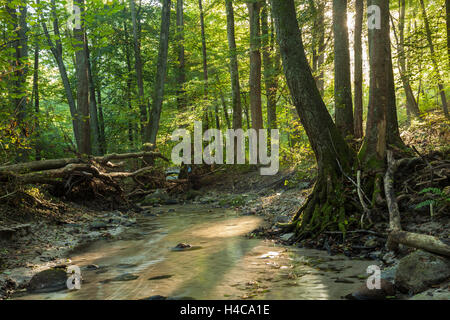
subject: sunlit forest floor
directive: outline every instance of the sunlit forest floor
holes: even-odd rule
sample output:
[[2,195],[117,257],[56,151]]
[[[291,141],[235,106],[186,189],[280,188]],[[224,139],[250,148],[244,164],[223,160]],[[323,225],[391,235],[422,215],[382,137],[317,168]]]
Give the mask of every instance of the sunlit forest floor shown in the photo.
[[[0,241],[4,241],[0,249],[0,296],[6,296],[14,290],[25,286],[27,279],[40,270],[67,263],[67,256],[73,250],[98,239],[115,239],[125,230],[134,226],[138,215],[151,216],[163,215],[171,209],[167,205],[189,203],[213,207],[234,209],[242,216],[261,216],[265,221],[262,227],[248,234],[250,238],[261,237],[275,240],[288,245],[325,250],[332,255],[342,253],[350,257],[381,260],[387,268],[411,250],[404,247],[397,257],[385,249],[385,235],[389,222],[387,211],[372,212],[371,223],[365,226],[370,232],[359,232],[357,227],[344,235],[338,232],[326,232],[315,238],[295,242],[293,233],[285,233],[279,223],[288,223],[311,191],[315,177],[315,167],[307,169],[297,167],[283,168],[276,176],[260,176],[257,168],[247,166],[232,170],[225,166],[215,169],[199,181],[197,190],[185,190],[173,188],[168,192],[163,191],[164,181],[154,184],[156,194],[144,194],[130,203],[108,198],[82,198],[65,199],[52,196],[46,188],[36,186],[21,190],[10,196],[0,205]],[[414,120],[408,128],[402,130],[401,135],[406,144],[416,148],[418,156],[423,157],[433,168],[434,172],[439,178],[430,180],[430,168],[426,166],[410,168],[397,174],[395,187],[402,217],[402,226],[404,230],[437,236],[450,242],[450,193],[448,165],[450,161],[450,122],[438,113],[425,114],[422,121]],[[8,280],[13,274],[18,283],[13,283]],[[164,172],[154,174],[160,176],[164,180]]]

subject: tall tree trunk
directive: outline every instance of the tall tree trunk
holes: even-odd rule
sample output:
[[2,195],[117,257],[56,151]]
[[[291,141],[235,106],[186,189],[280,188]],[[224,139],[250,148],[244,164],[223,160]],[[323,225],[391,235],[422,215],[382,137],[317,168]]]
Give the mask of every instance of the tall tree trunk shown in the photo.
[[87,36],[85,32],[86,44],[86,51],[88,71],[89,89],[90,118],[91,129],[92,135],[92,140],[94,148],[94,155],[103,155],[102,150],[100,144],[100,130],[98,118],[98,111],[96,97],[96,87],[92,70],[92,65],[88,43]]
[[447,101],[445,91],[442,80],[440,74],[436,56],[432,39],[431,29],[430,28],[425,6],[424,0],[420,0],[421,10],[422,8],[422,13],[425,25],[425,29],[427,38],[428,45],[429,47],[434,68],[438,78],[438,85],[439,93],[441,98],[442,106],[445,115],[448,119],[450,117],[448,111]]
[[28,99],[27,94],[26,81],[28,70],[28,28],[26,20],[27,16],[27,5],[25,0],[25,3],[19,5],[17,10],[10,2],[5,4],[11,23],[8,28],[13,35],[13,40],[10,42],[13,55],[11,62],[11,67],[13,71],[13,76],[10,81],[12,86],[11,91],[12,101],[17,115],[16,120],[23,140],[19,146],[16,155],[16,159],[19,161],[25,161],[28,159],[29,155],[28,149],[23,147],[23,145],[30,129],[26,120],[28,113]]
[[154,147],[156,144],[156,139],[159,128],[159,124],[164,94],[164,85],[166,77],[167,68],[168,46],[169,41],[170,19],[171,0],[163,0],[163,4],[161,18],[161,24],[159,48],[155,84],[153,102],[152,108],[150,114],[150,119],[148,123],[149,128],[147,131],[148,135],[144,141],[151,143]]
[[392,148],[401,149],[405,147],[399,135],[396,107],[394,81],[390,46],[389,5],[389,0],[368,0],[368,6],[375,5],[380,8],[380,28],[369,28],[369,35],[370,79],[369,102],[366,129],[366,135],[359,156],[367,172],[375,172],[374,186],[373,191],[373,200],[376,201],[380,200],[383,175],[383,168],[385,167],[386,151],[388,147]]
[[80,119],[79,123],[80,127],[80,139],[79,152],[88,155],[92,154],[91,141],[89,93],[88,61],[86,50],[86,41],[84,27],[84,0],[75,0],[73,5],[77,5],[80,8],[82,17],[80,25],[74,27],[74,38],[77,43],[73,46],[75,47],[77,83],[77,104],[80,115]]
[[263,122],[261,100],[261,56],[260,49],[261,45],[260,30],[260,16],[261,2],[259,1],[247,2],[250,19],[250,78],[249,82],[250,86],[250,106],[252,125],[252,129],[258,130],[263,128]]
[[[59,27],[59,21],[56,10],[56,0],[51,0],[51,12],[53,23],[53,30],[55,37],[55,43],[51,38],[45,22],[41,22],[47,42],[54,57],[56,61],[68,102],[71,115],[72,119],[72,123],[74,135],[77,147],[78,148],[80,143],[79,120],[79,115],[76,104],[75,99],[73,95],[71,85],[68,77],[67,72],[63,58],[63,50],[60,32]],[[39,0],[35,3],[40,4]]]
[[347,22],[347,0],[333,0],[333,22],[334,44],[334,87],[335,109],[335,119],[336,125],[340,131],[344,136],[353,135],[354,133],[353,126],[353,113],[351,89],[351,81],[349,49]]
[[446,18],[447,36],[447,48],[449,64],[450,64],[450,0],[446,0]]
[[325,3],[319,0],[318,7],[317,25],[318,27],[318,56],[317,67],[319,71],[319,74],[316,82],[319,90],[322,96],[324,95],[324,71],[323,69],[326,45],[325,44]]
[[[404,35],[405,13],[406,7],[405,0],[400,0],[399,25],[398,24],[399,32],[399,37],[397,42],[398,52],[398,63],[400,75],[402,82],[403,88],[405,92],[406,100],[406,107],[408,110],[410,115],[417,117],[420,115],[420,112],[412,90],[410,83],[408,72],[406,66],[406,57],[404,49]],[[394,30],[395,33],[395,27],[392,23]],[[395,34],[396,41],[397,38]]]
[[35,39],[34,59],[33,82],[33,91],[35,118],[35,143],[34,141],[35,147],[35,160],[41,160],[41,153],[40,128],[40,123],[39,119],[40,107],[39,84],[39,53],[40,49],[39,44],[39,39]]
[[232,96],[233,118],[233,129],[237,129],[242,128],[242,111],[241,96],[239,78],[238,64],[236,48],[235,35],[234,11],[233,8],[232,0],[225,0],[227,17],[227,34],[229,51],[230,67],[231,82]]
[[264,3],[264,5],[261,14],[261,24],[263,52],[264,77],[266,98],[267,102],[267,112],[268,124],[267,128],[270,134],[270,129],[274,129],[277,127],[276,120],[276,86],[274,82],[274,77],[275,73],[274,66],[271,55],[272,53],[270,44],[269,25],[269,11],[268,4]]
[[274,15],[276,23],[277,36],[282,58],[285,76],[292,96],[293,101],[316,157],[318,168],[318,177],[313,193],[304,206],[294,217],[292,226],[297,228],[297,235],[301,236],[322,231],[326,228],[335,228],[346,220],[342,197],[342,171],[349,173],[354,161],[354,153],[348,146],[335,125],[322,99],[312,74],[305,54],[301,35],[296,16],[294,0],[271,0]]
[[141,49],[139,33],[140,24],[140,20],[138,20],[137,14],[135,6],[135,0],[129,0],[133,29],[133,39],[135,59],[135,66],[136,78],[138,89],[138,95],[140,115],[141,137],[144,139],[146,133],[145,131],[147,120],[147,110],[145,100],[144,92],[143,71],[143,67],[141,55]]
[[[206,38],[205,31],[204,14],[203,9],[202,0],[198,0],[198,4],[200,12],[201,39],[202,43],[202,59],[203,69],[204,91],[204,97],[205,101],[208,101],[208,70],[207,57]],[[207,103],[204,110],[203,109],[204,115],[203,131],[209,129],[209,117],[208,113],[209,109],[209,103]]]
[[186,102],[184,86],[186,80],[185,65],[185,60],[184,37],[184,19],[183,0],[177,0],[177,5],[176,9],[177,15],[176,14],[177,34],[177,39],[178,61],[179,65],[178,66],[177,83],[178,81],[177,102],[179,110],[183,110],[186,106]]
[[359,139],[363,137],[363,71],[362,48],[362,30],[364,10],[364,0],[355,0],[355,21],[354,44],[354,103],[355,107],[354,114],[354,124],[355,138]]
[[317,85],[322,96],[324,91],[323,70],[325,42],[325,32],[324,9],[325,5],[322,0],[309,0],[308,6],[312,16],[313,21],[312,32],[312,44],[311,46],[313,59],[312,65],[313,73],[315,77]]
[[[129,48],[129,40],[126,23],[124,21],[124,39],[125,47],[124,49],[126,57],[127,73],[126,84],[127,88],[126,97],[128,105],[128,108],[131,116],[133,112],[132,101],[132,82],[131,75],[132,71],[131,62],[131,56]],[[128,120],[128,139],[132,146],[134,143],[133,124],[132,120]]]

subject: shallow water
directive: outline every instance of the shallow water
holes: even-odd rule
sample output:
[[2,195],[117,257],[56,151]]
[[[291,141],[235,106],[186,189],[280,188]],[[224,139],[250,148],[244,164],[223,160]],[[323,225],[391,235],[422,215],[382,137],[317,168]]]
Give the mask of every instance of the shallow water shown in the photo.
[[[108,241],[100,241],[74,252],[70,258],[72,264],[81,267],[83,282],[80,290],[68,290],[52,293],[25,295],[18,299],[142,299],[157,295],[178,299],[339,299],[359,287],[363,282],[366,269],[374,261],[351,260],[344,256],[329,256],[325,251],[284,247],[265,240],[251,239],[244,236],[262,224],[262,219],[254,216],[239,216],[232,210],[212,209],[196,206],[173,206],[176,212],[167,212],[169,208],[163,208],[167,213],[158,217],[138,218],[138,226],[123,235],[122,240]],[[192,244],[195,250],[177,251],[171,250],[180,242]],[[85,267],[92,264],[98,265],[100,269],[94,270]]]

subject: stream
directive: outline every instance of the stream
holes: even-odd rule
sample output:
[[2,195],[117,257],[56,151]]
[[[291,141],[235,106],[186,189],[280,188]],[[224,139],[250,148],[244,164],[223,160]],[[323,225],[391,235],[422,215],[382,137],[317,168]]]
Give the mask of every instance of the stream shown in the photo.
[[[56,292],[23,295],[17,299],[79,299],[86,300],[109,299],[155,299],[161,296],[174,299],[340,299],[360,287],[365,281],[367,267],[375,261],[350,259],[343,255],[330,256],[324,251],[283,246],[268,240],[247,238],[247,234],[260,226],[263,222],[262,218],[255,216],[240,216],[231,209],[210,209],[204,206],[186,205],[159,208],[166,213],[157,217],[141,217],[137,219],[137,225],[121,234],[121,239],[98,241],[73,251],[70,256],[70,264],[80,266],[83,280],[80,290],[67,290]],[[194,246],[187,250],[173,250],[180,243],[187,243]]]

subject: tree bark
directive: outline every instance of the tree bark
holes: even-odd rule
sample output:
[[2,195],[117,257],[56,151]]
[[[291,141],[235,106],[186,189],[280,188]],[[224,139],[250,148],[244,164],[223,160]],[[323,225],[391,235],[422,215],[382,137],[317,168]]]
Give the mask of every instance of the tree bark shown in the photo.
[[33,92],[34,106],[35,116],[34,114],[35,122],[35,139],[34,143],[35,147],[35,160],[41,160],[41,153],[40,128],[40,123],[39,119],[40,107],[39,83],[39,56],[40,48],[38,39],[35,40],[34,57],[33,83]]
[[363,137],[363,71],[362,48],[362,30],[364,10],[364,0],[355,0],[355,20],[354,43],[354,60],[355,58],[354,67],[354,103],[355,107],[354,114],[354,126],[355,138],[359,139]]
[[444,86],[441,78],[437,61],[437,58],[435,54],[434,45],[432,40],[432,36],[426,11],[424,0],[420,0],[421,10],[422,8],[422,13],[425,25],[425,29],[427,38],[428,45],[429,47],[434,68],[438,78],[437,80],[438,84],[439,94],[441,98],[442,106],[445,115],[448,119],[450,117],[448,111],[447,101]]
[[143,71],[142,73],[143,65],[141,55],[141,49],[139,33],[140,23],[137,16],[135,5],[135,0],[129,0],[133,29],[133,38],[135,61],[135,66],[136,78],[138,89],[138,95],[140,115],[141,135],[143,141],[146,134],[145,130],[147,121],[147,110],[145,100],[144,90]]
[[156,139],[159,128],[159,124],[163,101],[164,95],[164,85],[166,77],[167,69],[168,45],[169,41],[170,19],[171,0],[163,0],[163,5],[162,10],[159,48],[155,84],[153,102],[152,108],[150,114],[150,119],[148,123],[149,128],[147,129],[148,135],[145,141],[148,142],[154,146],[156,145]]
[[242,128],[242,111],[241,96],[239,78],[238,62],[237,57],[235,37],[235,32],[234,13],[232,0],[225,0],[227,17],[227,34],[229,51],[231,83],[232,95],[233,119],[233,129],[237,129]]
[[198,0],[198,4],[200,13],[201,39],[202,43],[202,59],[203,69],[204,91],[204,99],[206,102],[205,106],[203,106],[203,115],[204,119],[203,128],[204,131],[209,128],[209,122],[210,116],[208,115],[209,111],[208,94],[208,82],[209,80],[207,58],[206,38],[205,31],[204,14],[203,9],[202,0]]
[[184,86],[186,80],[185,63],[184,35],[184,17],[183,0],[177,0],[177,5],[176,10],[177,14],[176,16],[177,32],[177,38],[178,46],[177,44],[178,58],[178,70],[177,79],[178,85],[177,98],[177,102],[179,110],[184,110],[186,107],[186,102]]
[[250,86],[250,106],[252,125],[252,129],[258,130],[263,128],[263,122],[261,100],[261,56],[260,49],[261,45],[260,30],[260,18],[261,2],[259,1],[247,2],[250,19],[250,78],[249,82]]
[[79,125],[80,127],[80,137],[79,152],[83,154],[92,154],[91,142],[89,93],[88,61],[86,50],[87,46],[84,28],[84,0],[75,0],[74,3],[80,8],[82,17],[80,25],[74,27],[74,38],[76,41],[75,47],[77,83],[77,104],[80,115]]
[[446,0],[446,18],[447,36],[447,48],[449,64],[450,64],[450,0]]
[[262,35],[263,55],[264,75],[265,89],[267,104],[267,114],[268,124],[267,128],[270,134],[270,129],[274,129],[277,128],[276,119],[276,84],[274,80],[275,75],[274,64],[271,56],[272,52],[270,44],[269,25],[269,11],[268,4],[264,2],[264,5],[261,14],[261,27]]
[[87,37],[87,34],[85,33],[86,42],[86,46],[85,51],[86,51],[88,71],[89,91],[89,100],[90,116],[90,120],[94,153],[96,155],[101,155],[103,154],[101,146],[100,131],[99,123],[98,118],[98,112],[96,96],[96,87],[92,70],[92,65]]
[[343,225],[345,218],[345,209],[342,205],[342,172],[350,173],[354,158],[354,154],[341,135],[334,123],[322,99],[312,74],[305,54],[301,35],[296,16],[294,0],[272,0],[273,15],[276,23],[277,37],[283,63],[284,71],[287,82],[293,101],[316,157],[318,168],[318,178],[311,196],[307,201],[303,208],[298,211],[293,220],[298,236],[322,231],[326,229]]
[[389,61],[390,52],[389,43],[389,6],[387,0],[368,0],[367,6],[376,5],[380,8],[380,29],[375,28],[369,29],[370,86],[369,93],[369,101],[366,128],[366,136],[360,152],[361,157],[368,169],[372,169],[384,167],[384,160],[386,156],[387,115],[389,95],[388,77],[390,64]]
[[333,22],[334,44],[334,87],[335,109],[335,122],[337,127],[344,136],[354,135],[353,122],[353,111],[351,89],[351,81],[349,47],[347,23],[347,0],[333,0]]

